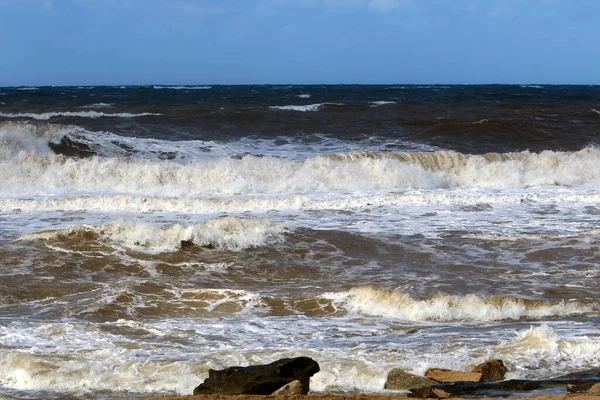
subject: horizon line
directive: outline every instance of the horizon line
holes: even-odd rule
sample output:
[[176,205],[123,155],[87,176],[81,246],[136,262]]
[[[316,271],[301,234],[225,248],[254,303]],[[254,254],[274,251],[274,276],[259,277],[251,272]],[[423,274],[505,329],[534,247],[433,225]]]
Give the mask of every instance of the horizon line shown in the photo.
[[56,85],[43,84],[39,85],[32,84],[26,85],[12,85],[4,86],[0,85],[0,88],[49,88],[72,87],[159,87],[163,88],[176,87],[200,87],[227,86],[387,86],[391,85],[414,86],[600,86],[600,83],[535,83],[531,82],[525,83],[399,83],[394,83],[230,83],[209,83],[187,84],[167,84],[163,83],[141,84],[72,84],[64,85],[60,84]]

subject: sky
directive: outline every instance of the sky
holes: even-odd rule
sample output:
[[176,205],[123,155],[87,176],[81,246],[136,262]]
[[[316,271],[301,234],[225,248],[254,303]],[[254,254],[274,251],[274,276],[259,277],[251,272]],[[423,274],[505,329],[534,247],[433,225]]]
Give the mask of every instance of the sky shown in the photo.
[[120,0],[0,0],[0,86],[51,85],[224,84],[374,84],[378,83],[433,84],[541,83],[546,84],[600,84],[600,0]]

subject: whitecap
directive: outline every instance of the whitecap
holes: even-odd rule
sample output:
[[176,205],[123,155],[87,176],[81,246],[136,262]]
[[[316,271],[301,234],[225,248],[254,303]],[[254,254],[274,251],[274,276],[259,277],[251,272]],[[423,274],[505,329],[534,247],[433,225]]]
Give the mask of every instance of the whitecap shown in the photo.
[[394,101],[372,101],[369,103],[373,105],[371,106],[374,107],[385,105],[396,104],[396,102]]
[[37,120],[50,120],[51,118],[62,117],[69,117],[90,118],[94,119],[106,117],[109,118],[132,118],[148,116],[160,116],[160,113],[151,113],[147,112],[141,113],[106,113],[94,111],[86,111],[76,112],[67,111],[63,112],[30,113],[0,113],[0,117],[11,118],[29,118]]
[[187,225],[178,224],[166,226],[162,226],[154,223],[119,220],[98,226],[90,225],[76,226],[62,230],[41,232],[21,237],[20,240],[42,240],[58,242],[82,235],[82,237],[96,236],[100,241],[127,249],[153,254],[178,251],[183,245],[190,245],[235,251],[282,242],[284,233],[289,229],[284,226],[273,224],[266,220],[253,218],[243,219],[230,216],[211,220],[203,224]]
[[114,103],[93,103],[95,104],[85,105],[78,108],[87,108],[96,109],[105,108],[109,108],[114,106]]
[[326,104],[324,103],[316,103],[318,104],[304,105],[294,105],[276,106],[272,106],[269,108],[287,111],[309,112],[313,112],[318,111]]
[[160,89],[181,90],[205,90],[212,89],[212,86],[181,86],[183,85],[177,86],[160,86],[156,85],[158,86],[153,86],[153,89]]

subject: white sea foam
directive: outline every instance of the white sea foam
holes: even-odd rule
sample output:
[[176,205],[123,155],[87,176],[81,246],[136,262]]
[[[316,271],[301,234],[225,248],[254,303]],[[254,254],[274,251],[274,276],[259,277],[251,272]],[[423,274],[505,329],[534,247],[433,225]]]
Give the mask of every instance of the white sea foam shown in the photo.
[[276,106],[272,106],[269,108],[287,111],[309,112],[313,112],[318,111],[326,104],[324,103],[316,103],[318,104],[304,105],[292,105]]
[[394,101],[373,101],[369,103],[373,104],[372,105],[372,107],[382,106],[383,105],[396,104],[396,102]]
[[30,91],[39,90],[39,88],[37,87],[19,87],[21,88],[17,88],[17,90],[24,91]]
[[515,153],[489,153],[481,155],[468,155],[452,151],[385,153],[376,154],[365,152],[353,152],[339,156],[342,158],[356,160],[364,158],[382,159],[389,158],[418,165],[430,171],[439,171],[447,174],[445,181],[448,186],[460,186],[493,187],[505,189],[511,188],[545,186],[595,186],[600,183],[600,149],[593,147],[589,147],[575,152],[544,151],[540,153],[531,153],[527,151]]
[[[197,377],[201,372],[192,362],[165,360],[156,362],[145,359],[130,349],[121,348],[108,341],[109,337],[93,331],[87,332],[81,327],[55,326],[54,329],[64,330],[63,337],[48,341],[54,345],[64,345],[65,341],[79,342],[86,340],[95,341],[99,340],[103,343],[102,347],[90,348],[81,345],[83,351],[77,352],[78,357],[64,356],[53,354],[42,356],[25,352],[5,350],[0,351],[0,386],[20,390],[46,391],[71,394],[78,396],[95,391],[126,392],[152,392],[156,393],[171,391],[181,394],[186,394],[199,382]],[[171,379],[176,375],[178,379]],[[46,328],[53,329],[45,324]],[[34,344],[39,347],[39,342]]]
[[202,247],[207,247],[237,251],[248,248],[262,246],[282,241],[288,228],[259,219],[243,219],[232,217],[218,218],[203,224],[189,225],[178,224],[167,226],[161,226],[153,223],[128,221],[120,220],[98,226],[76,226],[63,230],[42,232],[24,236],[20,240],[32,240],[61,241],[73,236],[91,234],[98,236],[103,241],[116,246],[152,254],[177,251],[182,247],[183,243],[187,243]]
[[114,104],[112,103],[96,103],[92,104],[79,107],[81,108],[89,108],[94,109],[109,108],[114,106]]
[[597,365],[600,361],[600,341],[596,338],[581,337],[575,338],[566,338],[559,335],[548,324],[533,326],[529,329],[518,332],[515,339],[506,341],[490,349],[497,355],[507,360],[518,369],[520,377],[528,378],[536,375],[535,372],[541,370],[550,371],[546,374],[551,375],[553,371],[575,370],[593,365]]
[[595,113],[600,115],[600,111],[592,108],[591,111]]
[[[150,196],[165,196],[270,195],[327,194],[386,192],[402,190],[423,190],[469,188],[493,189],[570,188],[577,187],[588,189],[600,186],[600,150],[589,148],[576,152],[544,152],[540,154],[520,153],[506,155],[480,156],[470,156],[452,152],[376,154],[372,156],[348,156],[317,157],[305,160],[295,161],[272,157],[258,157],[248,156],[238,159],[226,158],[197,160],[186,164],[159,160],[104,158],[77,159],[21,157],[14,161],[0,163],[1,175],[15,179],[0,181],[0,194],[23,195],[56,195],[84,193],[128,194]],[[13,147],[21,144],[0,143],[8,154],[20,150]],[[565,195],[576,195],[572,192]]]
[[183,86],[179,85],[181,86],[153,86],[154,89],[162,89],[181,90],[205,90],[212,89],[212,86]]
[[[425,329],[417,335],[405,335],[394,329],[388,335],[386,327],[375,320],[366,325],[343,319],[269,318],[254,318],[244,315],[237,320],[167,319],[157,322],[122,319],[97,325],[73,322],[55,323],[36,322],[27,324],[19,322],[0,329],[5,347],[0,350],[0,385],[6,388],[81,395],[102,391],[136,393],[162,393],[189,394],[194,387],[208,376],[208,369],[219,369],[235,365],[265,364],[284,357],[309,356],[319,361],[321,371],[310,379],[312,391],[356,391],[382,393],[387,372],[392,368],[398,367],[421,375],[430,366],[466,370],[491,357],[503,359],[510,369],[509,379],[550,377],[579,368],[591,367],[599,362],[600,341],[592,337],[567,338],[546,325],[520,331],[515,336],[512,330],[463,333],[454,330],[452,335],[435,335],[435,329]],[[489,341],[491,334],[504,339],[481,347],[481,340]],[[341,358],[339,346],[351,346]],[[378,344],[374,338],[387,341]],[[322,346],[322,342],[328,342],[334,345]]]
[[[245,196],[238,198],[204,197],[158,197],[123,195],[108,195],[29,198],[10,198],[0,199],[0,210],[7,212],[35,212],[68,211],[125,212],[200,213],[214,213],[218,212],[229,213],[281,211],[308,210],[333,210],[358,209],[366,207],[441,206],[476,206],[483,203],[498,205],[509,204],[519,205],[524,203],[555,204],[595,204],[600,202],[600,193],[556,193],[552,192],[503,194],[459,192],[431,192],[416,191],[403,194],[344,196],[332,198],[303,195],[293,195],[282,197],[251,197]],[[488,239],[496,236],[474,236]]]
[[37,156],[41,155],[46,156],[53,153],[48,146],[48,142],[54,142],[59,141],[61,137],[78,129],[73,126],[46,124],[42,126],[41,125],[6,122],[0,124],[0,153],[2,161],[0,161],[0,170],[5,162],[30,156]]
[[311,96],[311,94],[300,94],[296,96],[299,98],[310,98]]
[[69,117],[92,118],[94,119],[106,117],[113,118],[133,118],[147,116],[158,116],[163,114],[155,113],[106,113],[94,111],[84,111],[78,112],[66,111],[64,112],[29,113],[0,113],[0,117],[9,118],[29,118],[37,120],[49,120],[58,117]]
[[152,160],[103,158],[79,159],[42,159],[27,157],[16,163],[8,162],[0,163],[0,172],[19,180],[0,181],[0,194],[43,194],[90,193],[133,193],[141,195],[179,196],[262,194],[295,194],[311,192],[349,192],[357,190],[368,190],[410,188],[432,188],[448,186],[443,175],[423,169],[413,164],[404,164],[401,168],[397,161],[389,159],[377,160],[340,161],[319,157],[301,162],[293,162],[276,158],[247,156],[241,159],[224,159],[201,161],[185,164]]
[[335,305],[351,313],[379,316],[409,321],[484,321],[517,320],[521,318],[539,318],[589,313],[598,310],[598,305],[585,305],[574,302],[550,302],[528,301],[510,297],[482,297],[477,295],[453,296],[441,294],[432,298],[421,300],[416,299],[404,292],[387,290],[372,286],[353,288],[349,292],[332,293],[324,295],[333,301]]

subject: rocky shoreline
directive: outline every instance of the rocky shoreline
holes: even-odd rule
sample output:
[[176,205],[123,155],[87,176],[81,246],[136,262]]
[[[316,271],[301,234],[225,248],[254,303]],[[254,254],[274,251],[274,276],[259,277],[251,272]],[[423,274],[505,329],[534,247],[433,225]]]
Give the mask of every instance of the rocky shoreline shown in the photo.
[[159,399],[166,400],[194,399],[199,400],[231,400],[276,398],[302,398],[306,400],[376,400],[418,398],[448,399],[465,398],[518,398],[522,397],[542,399],[585,398],[598,398],[600,394],[600,368],[581,371],[555,378],[539,380],[505,380],[507,369],[502,360],[490,360],[477,366],[470,371],[458,371],[436,368],[429,369],[424,376],[415,375],[399,369],[390,369],[384,388],[391,394],[338,394],[316,393],[308,395],[310,388],[310,378],[320,370],[319,363],[308,357],[283,358],[266,365],[236,366],[220,370],[209,370],[209,377],[192,391],[194,395],[165,397]]
[[[380,400],[410,400],[411,398],[401,395],[391,395],[351,394],[345,395],[337,394],[315,393],[317,394],[299,395],[202,395],[174,396],[154,398],[148,398],[143,400],[285,400]],[[527,396],[511,396],[511,399],[527,398],[529,400],[598,400],[599,396],[595,395],[575,394],[566,394],[562,395],[546,395],[533,397]],[[479,399],[503,399],[499,397],[484,397]],[[458,397],[457,400],[463,399]]]

